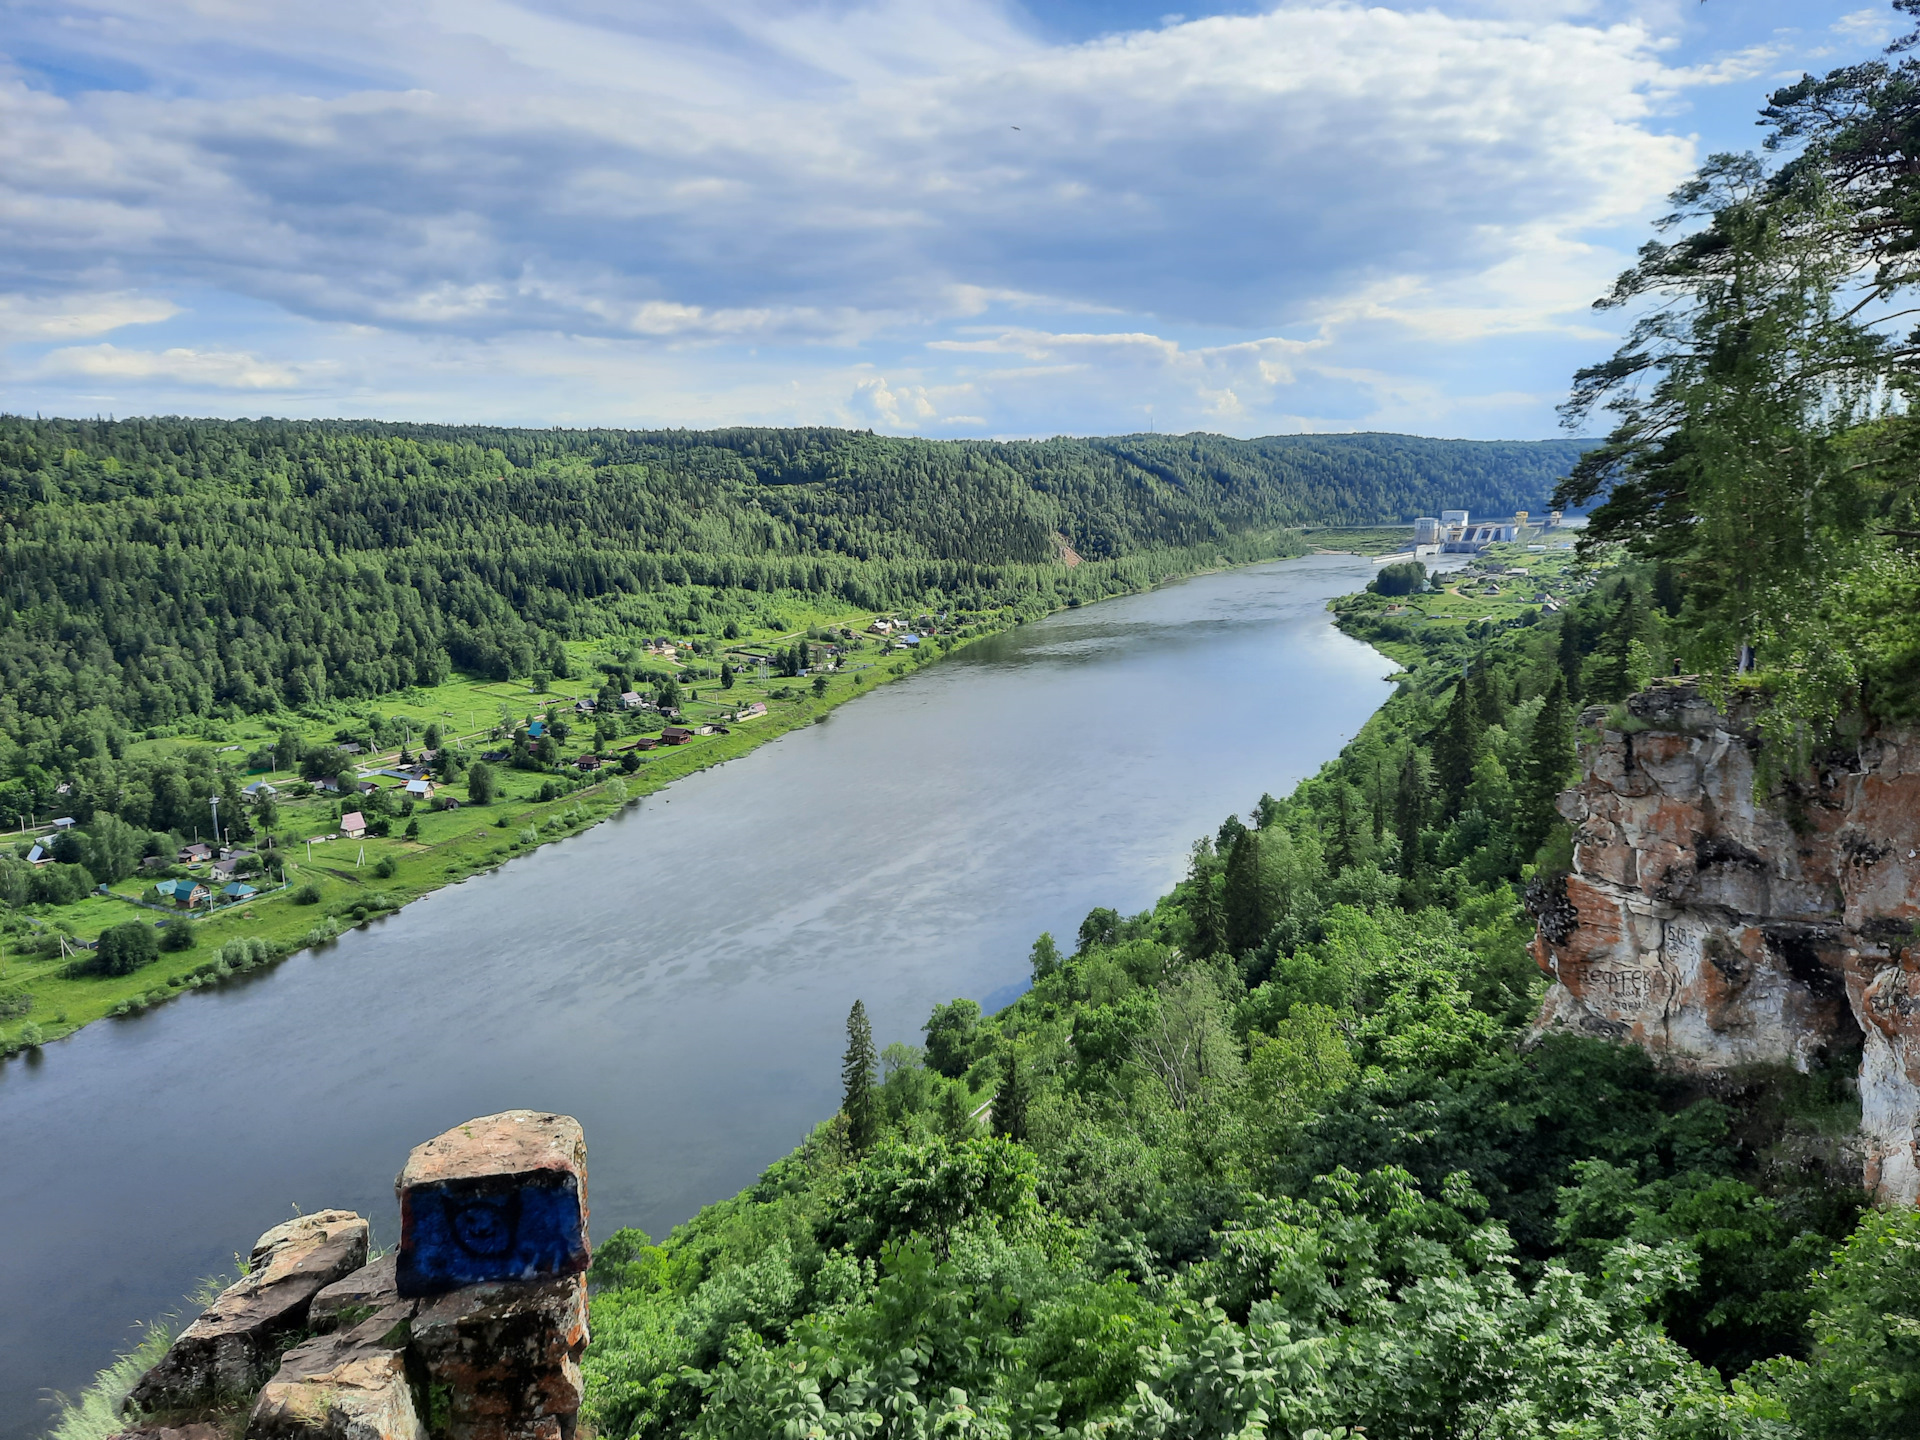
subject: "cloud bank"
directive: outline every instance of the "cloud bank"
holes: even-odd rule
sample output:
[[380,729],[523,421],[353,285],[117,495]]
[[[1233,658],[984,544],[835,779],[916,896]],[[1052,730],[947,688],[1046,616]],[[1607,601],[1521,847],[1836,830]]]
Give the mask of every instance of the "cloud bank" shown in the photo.
[[[1677,54],[1681,21],[1655,7],[1389,8],[1307,3],[1062,42],[1030,13],[983,0],[676,4],[598,0],[338,0],[332,4],[75,0],[16,8],[0,74],[0,348],[11,409],[181,409],[227,414],[271,400],[275,412],[626,423],[813,420],[936,433],[1023,433],[1196,426],[1241,432],[1382,425],[1460,433],[1542,433],[1569,366],[1607,345],[1585,308],[1703,146],[1673,123],[1690,94],[1717,83],[1744,88],[1797,44],[1861,48],[1870,16],[1835,6],[1828,28]],[[76,344],[136,324],[138,338]]]

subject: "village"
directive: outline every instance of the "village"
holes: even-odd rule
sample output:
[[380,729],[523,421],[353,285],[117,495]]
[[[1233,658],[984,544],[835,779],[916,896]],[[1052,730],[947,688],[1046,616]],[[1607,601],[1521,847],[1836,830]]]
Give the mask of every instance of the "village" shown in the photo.
[[[572,646],[566,676],[544,672],[516,682],[469,677],[315,715],[208,724],[197,734],[148,737],[129,749],[138,757],[210,759],[224,792],[208,795],[203,821],[171,836],[148,835],[132,874],[99,882],[85,869],[91,806],[20,823],[12,839],[0,842],[0,868],[26,880],[25,902],[0,906],[0,1057],[41,1044],[105,1014],[128,1014],[230,976],[235,941],[276,957],[332,938],[438,888],[583,828],[673,780],[733,757],[959,645],[1012,623],[1003,616],[944,612],[809,615],[803,627],[730,637],[655,634]],[[98,973],[98,937],[137,918],[152,928],[159,959],[125,976]],[[54,802],[79,800],[71,780],[60,782]]]

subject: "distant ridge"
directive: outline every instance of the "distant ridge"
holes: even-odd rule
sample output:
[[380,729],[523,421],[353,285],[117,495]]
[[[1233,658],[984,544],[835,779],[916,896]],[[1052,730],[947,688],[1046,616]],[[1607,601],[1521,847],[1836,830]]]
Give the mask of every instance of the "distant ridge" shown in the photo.
[[1245,440],[1204,433],[1022,441],[926,440],[823,427],[694,430],[534,429],[343,420],[0,419],[0,733],[19,735],[28,716],[59,726],[95,710],[140,727],[380,694],[441,679],[453,668],[502,678],[565,665],[560,642],[640,629],[708,633],[783,596],[823,596],[874,611],[919,602],[1040,613],[1070,599],[1093,600],[1198,568],[1294,552],[1300,525],[1396,523],[1446,507],[1503,513],[1540,506],[1586,442],[1445,441],[1390,434],[1294,435]]

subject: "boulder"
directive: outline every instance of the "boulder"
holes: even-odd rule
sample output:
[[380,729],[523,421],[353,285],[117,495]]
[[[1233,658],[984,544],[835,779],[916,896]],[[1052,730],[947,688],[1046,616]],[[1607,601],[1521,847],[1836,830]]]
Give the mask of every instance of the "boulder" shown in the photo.
[[224,1291],[173,1343],[163,1357],[131,1390],[128,1406],[147,1411],[179,1409],[253,1391],[273,1370],[279,1358],[278,1337],[307,1323],[311,1301],[321,1289],[365,1266],[369,1239],[369,1223],[351,1211],[325,1210],[278,1225],[261,1236],[250,1255],[248,1274]]
[[401,1233],[396,1271],[399,1294],[411,1297],[435,1295],[467,1285],[533,1281],[585,1273],[588,1265],[586,1150],[581,1126],[572,1117],[518,1109],[472,1120],[414,1148],[396,1184],[401,1210]]
[[585,1276],[576,1275],[538,1282],[470,1286],[422,1303],[412,1323],[412,1346],[434,1383],[447,1385],[450,1399],[449,1440],[571,1440],[582,1395],[580,1358],[588,1339]]
[[400,1300],[395,1277],[396,1256],[390,1253],[377,1259],[319,1291],[310,1304],[309,1323],[316,1328],[338,1325],[344,1318],[357,1320],[365,1317],[355,1312],[378,1312]]
[[407,1346],[412,1301],[391,1303],[353,1328],[316,1338],[290,1349],[255,1401],[246,1430],[247,1440],[427,1440],[415,1375],[410,1374]]

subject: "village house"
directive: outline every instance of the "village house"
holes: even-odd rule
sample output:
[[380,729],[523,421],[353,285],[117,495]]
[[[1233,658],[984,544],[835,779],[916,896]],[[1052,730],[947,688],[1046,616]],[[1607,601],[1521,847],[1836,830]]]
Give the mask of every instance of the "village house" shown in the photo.
[[597,709],[597,702],[590,698],[581,698],[575,702],[574,708],[577,714],[594,714]]
[[213,858],[213,849],[202,843],[194,843],[181,848],[177,853],[176,862],[183,865],[193,865],[203,863]]
[[53,859],[51,850],[36,842],[31,849],[28,855],[28,863],[36,866],[51,863]]
[[583,771],[591,771],[596,770],[601,766],[602,762],[598,756],[591,754],[583,754],[574,761],[576,768]]
[[408,782],[404,788],[404,793],[410,798],[417,801],[426,801],[431,799],[435,791],[435,787],[432,781],[425,778],[416,778]]
[[276,787],[264,781],[257,781],[243,787],[243,795],[251,799],[270,798],[278,794]]
[[343,815],[340,823],[341,833],[349,838],[356,839],[364,838],[368,832],[363,812],[355,811]]
[[226,885],[220,892],[223,899],[230,902],[248,899],[258,894],[257,888],[239,881]]
[[678,745],[686,743],[692,739],[695,731],[681,726],[669,726],[664,729],[660,738],[665,743],[671,745]]
[[619,700],[621,707],[627,710],[635,710],[645,708],[648,704],[638,692],[629,691],[621,693]]
[[206,885],[192,879],[158,881],[154,888],[163,903],[171,903],[179,908],[188,909],[211,900],[211,892]]
[[76,825],[76,820],[71,817],[63,817],[55,819],[52,823],[54,829],[63,831],[73,829]]
[[737,721],[743,721],[763,717],[768,713],[766,705],[761,702],[754,702],[739,710],[733,718]]

